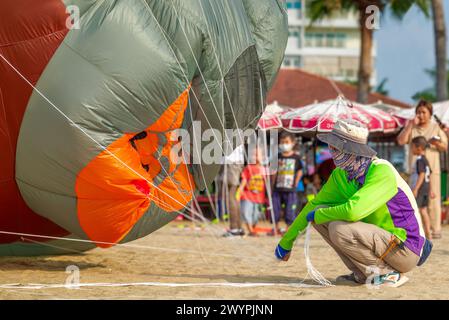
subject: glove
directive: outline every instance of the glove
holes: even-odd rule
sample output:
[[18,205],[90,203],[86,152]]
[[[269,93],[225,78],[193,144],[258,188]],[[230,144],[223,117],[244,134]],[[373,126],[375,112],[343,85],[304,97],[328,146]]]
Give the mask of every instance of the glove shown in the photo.
[[310,212],[309,212],[306,217],[307,221],[310,222],[314,222],[315,214],[315,210],[314,210]]
[[286,250],[284,249],[278,244],[275,250],[275,255],[278,260],[280,260],[287,261],[289,258],[291,251],[292,250]]

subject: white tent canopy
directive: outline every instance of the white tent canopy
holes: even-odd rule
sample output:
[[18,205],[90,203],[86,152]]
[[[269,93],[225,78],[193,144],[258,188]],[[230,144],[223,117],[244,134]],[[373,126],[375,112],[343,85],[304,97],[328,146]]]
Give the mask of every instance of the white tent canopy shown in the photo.
[[265,112],[274,114],[278,114],[282,113],[291,109],[290,107],[284,106],[278,104],[278,101],[274,101],[273,103],[267,105],[265,109]]

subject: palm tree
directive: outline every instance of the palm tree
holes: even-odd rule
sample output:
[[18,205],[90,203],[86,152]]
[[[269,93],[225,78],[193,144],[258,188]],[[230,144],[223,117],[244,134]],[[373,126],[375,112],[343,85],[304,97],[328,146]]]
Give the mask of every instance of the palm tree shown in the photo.
[[446,28],[445,23],[443,1],[441,0],[432,0],[432,8],[434,28],[435,45],[436,61],[436,97],[438,101],[447,100],[448,96],[447,80],[446,63],[447,58],[446,45]]
[[358,89],[357,100],[362,103],[367,103],[368,97],[370,90],[370,81],[373,69],[372,60],[372,56],[374,28],[371,24],[373,14],[369,7],[374,5],[378,8],[379,12],[384,13],[387,6],[396,18],[401,19],[408,11],[412,6],[417,5],[428,17],[428,0],[310,0],[309,13],[312,23],[323,18],[329,17],[338,12],[355,11],[359,13],[359,24],[361,36],[361,47],[359,63],[358,84]]

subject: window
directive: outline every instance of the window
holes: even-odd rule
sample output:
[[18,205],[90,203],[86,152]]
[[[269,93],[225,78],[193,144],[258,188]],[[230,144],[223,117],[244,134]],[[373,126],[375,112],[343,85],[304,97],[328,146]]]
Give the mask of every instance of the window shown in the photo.
[[299,0],[295,0],[297,1],[287,1],[287,9],[301,9],[301,1]]
[[323,47],[325,44],[324,38],[325,40],[324,34],[320,33],[306,33],[305,38],[305,42],[306,47]]
[[299,57],[297,57],[293,59],[293,65],[296,67],[301,67],[301,61]]
[[335,47],[339,48],[343,48],[346,47],[346,41],[347,39],[346,34],[341,33],[337,33],[335,36]]
[[301,11],[302,5],[300,0],[295,0],[297,1],[287,1],[286,5],[288,10],[295,10],[296,12],[296,18],[302,19],[302,11],[303,13],[302,9]]
[[342,48],[346,47],[347,35],[343,33],[316,33],[312,32],[310,33],[306,33],[305,38],[305,47],[321,47],[338,48]]
[[301,47],[301,35],[300,28],[298,27],[290,27],[289,30],[289,40],[293,40],[294,46]]
[[316,33],[314,36],[315,40],[314,46],[317,47],[323,47],[324,45],[324,35],[320,33]]
[[300,32],[299,28],[289,28],[289,37],[295,37],[299,38],[300,36]]
[[297,56],[287,56],[284,58],[283,65],[285,67],[301,67],[301,57]]
[[313,34],[309,33],[306,33],[305,38],[305,46],[308,47],[313,47]]
[[355,76],[355,70],[353,69],[347,69],[346,72],[346,77],[350,78],[354,78]]
[[335,39],[336,35],[332,33],[328,33],[327,35],[326,33],[326,39],[325,43],[326,47],[333,47],[337,46],[335,44]]

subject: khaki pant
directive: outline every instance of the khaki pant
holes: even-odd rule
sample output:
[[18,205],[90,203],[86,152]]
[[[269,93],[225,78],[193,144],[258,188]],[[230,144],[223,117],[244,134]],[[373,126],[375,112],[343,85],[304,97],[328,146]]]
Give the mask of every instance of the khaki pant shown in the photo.
[[430,180],[432,191],[436,194],[434,199],[429,198],[429,204],[428,208],[431,222],[431,227],[433,232],[437,233],[441,233],[441,173],[432,173],[430,176]]
[[377,267],[382,275],[395,271],[406,273],[413,269],[419,261],[419,257],[407,248],[402,248],[396,247],[386,255],[382,262],[379,259],[386,251],[389,246],[392,235],[388,232],[374,225],[361,222],[350,223],[341,221],[334,221],[326,224],[314,225],[315,228],[337,253],[343,262],[355,275],[358,281],[362,283],[371,275],[373,275],[372,267]]

